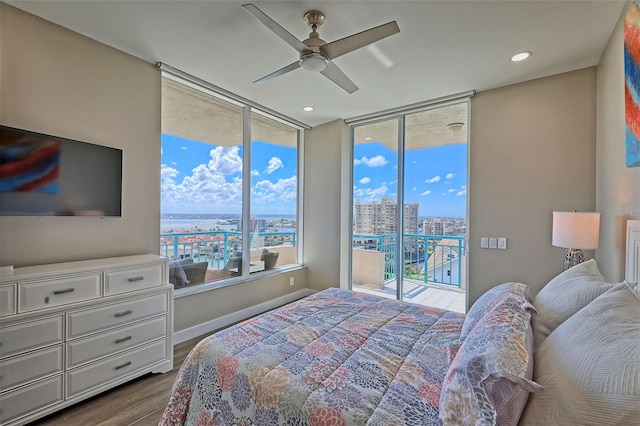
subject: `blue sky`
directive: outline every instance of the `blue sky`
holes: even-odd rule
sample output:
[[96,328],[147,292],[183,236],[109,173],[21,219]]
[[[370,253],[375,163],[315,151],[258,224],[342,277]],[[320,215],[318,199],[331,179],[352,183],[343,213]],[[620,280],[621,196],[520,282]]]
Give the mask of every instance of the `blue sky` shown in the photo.
[[[405,187],[404,191],[405,203],[419,202],[419,216],[466,217],[467,153],[467,143],[407,151],[405,155]],[[366,204],[385,197],[397,200],[397,153],[376,142],[355,145],[354,158],[354,198]]]
[[[163,134],[162,138],[161,179],[161,213],[226,214],[241,214],[242,171],[242,147],[220,147]],[[420,216],[466,217],[466,211],[467,147],[465,143],[406,152],[405,177],[405,203],[420,202]],[[295,149],[257,141],[252,144],[252,214],[295,214],[297,177]],[[366,203],[397,197],[397,153],[378,143],[357,144],[354,154],[354,198]]]
[[[226,148],[163,134],[162,138],[161,171],[161,213],[240,214],[242,205],[242,148],[238,146]],[[296,211],[296,192],[297,182],[296,161],[297,149],[257,141],[252,144],[252,214],[276,214],[293,215]]]

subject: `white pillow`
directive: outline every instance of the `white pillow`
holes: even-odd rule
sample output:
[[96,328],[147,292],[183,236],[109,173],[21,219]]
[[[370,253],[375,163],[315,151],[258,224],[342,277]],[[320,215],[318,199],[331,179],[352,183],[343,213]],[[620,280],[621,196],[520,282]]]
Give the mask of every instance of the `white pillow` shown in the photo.
[[551,280],[535,297],[531,303],[538,313],[532,317],[532,326],[534,334],[534,352],[538,348],[545,338],[561,324],[593,300],[616,285],[608,282],[600,273],[595,260],[591,259],[564,271]]
[[627,283],[621,283],[596,299],[562,324],[548,336],[534,355],[534,380],[545,388],[541,393],[531,394],[519,425],[636,425],[640,416],[640,300]]

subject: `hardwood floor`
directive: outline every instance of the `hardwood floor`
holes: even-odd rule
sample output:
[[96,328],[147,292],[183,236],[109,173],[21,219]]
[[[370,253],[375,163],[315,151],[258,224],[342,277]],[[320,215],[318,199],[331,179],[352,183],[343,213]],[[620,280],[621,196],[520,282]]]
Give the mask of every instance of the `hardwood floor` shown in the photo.
[[179,369],[190,350],[205,336],[200,336],[174,346],[174,369],[170,372],[162,374],[150,374],[96,396],[44,418],[29,424],[32,425],[55,426],[59,425],[82,426],[157,426],[168,400],[171,389]]

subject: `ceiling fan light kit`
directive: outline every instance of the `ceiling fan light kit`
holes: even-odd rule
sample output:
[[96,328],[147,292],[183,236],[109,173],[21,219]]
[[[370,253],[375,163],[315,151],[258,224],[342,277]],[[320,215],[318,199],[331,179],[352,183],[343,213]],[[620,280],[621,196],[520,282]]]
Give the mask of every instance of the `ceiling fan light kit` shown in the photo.
[[329,43],[321,39],[317,31],[318,27],[324,23],[325,15],[317,10],[311,10],[305,13],[303,17],[306,23],[310,26],[312,31],[304,42],[299,40],[253,4],[249,3],[242,6],[245,10],[257,19],[299,53],[299,60],[271,73],[255,81],[255,83],[262,83],[299,68],[315,72],[319,72],[346,91],[351,94],[359,89],[333,62],[333,59],[400,32],[396,20]]
[[300,64],[302,68],[309,71],[313,71],[317,72],[322,71],[326,68],[328,63],[328,59],[321,54],[312,52],[311,54],[303,55],[300,59]]

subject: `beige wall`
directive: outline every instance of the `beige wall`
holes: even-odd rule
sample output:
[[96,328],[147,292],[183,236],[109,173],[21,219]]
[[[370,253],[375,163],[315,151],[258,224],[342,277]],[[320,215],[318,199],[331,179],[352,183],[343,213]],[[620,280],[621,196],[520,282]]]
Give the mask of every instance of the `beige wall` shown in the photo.
[[[306,276],[306,269],[290,270],[286,273],[270,276],[266,278],[247,282],[189,296],[176,298],[174,302],[174,330],[179,331],[188,329],[224,316],[305,288]],[[290,276],[294,278],[295,286],[289,286],[289,280]]]
[[[160,73],[155,66],[41,19],[0,3],[0,123],[6,125],[123,149],[123,217],[102,219],[81,217],[0,218],[0,264],[28,265],[122,255],[159,252],[160,158]],[[244,308],[306,288],[306,270],[300,269],[243,284],[175,299],[175,330],[179,331]],[[289,286],[289,277],[295,277],[295,286]]]
[[625,12],[623,12],[619,22],[610,39],[607,47],[597,68],[597,125],[596,148],[597,152],[596,175],[596,209],[601,212],[601,224],[600,245],[596,253],[596,260],[601,271],[609,280],[617,282],[624,280],[625,244],[626,220],[631,219],[640,219],[640,167],[632,168],[625,167],[624,75],[623,50],[623,35],[622,26]]
[[341,119],[314,128],[305,132],[304,189],[304,263],[308,270],[308,287],[314,290],[340,286],[341,236],[341,222],[344,216],[342,209],[350,207],[342,202],[341,196],[346,176],[343,172],[345,152],[343,148],[349,141],[349,129]]
[[[581,70],[479,93],[471,99],[470,169],[469,302],[472,303],[489,288],[506,281],[520,281],[530,285],[533,295],[561,270],[564,250],[551,245],[552,211],[593,211],[595,207],[595,132],[596,74],[595,67]],[[507,250],[480,249],[480,237],[504,237],[508,239]],[[594,257],[592,252],[586,252],[587,257]]]
[[0,91],[0,124],[123,149],[123,216],[119,218],[73,217],[0,217],[0,264],[26,265],[143,253],[159,253],[159,237],[160,75],[155,66],[6,5],[0,3]]

